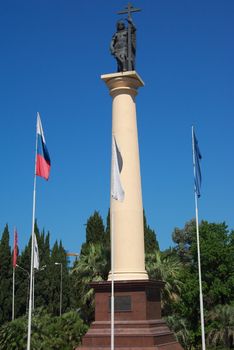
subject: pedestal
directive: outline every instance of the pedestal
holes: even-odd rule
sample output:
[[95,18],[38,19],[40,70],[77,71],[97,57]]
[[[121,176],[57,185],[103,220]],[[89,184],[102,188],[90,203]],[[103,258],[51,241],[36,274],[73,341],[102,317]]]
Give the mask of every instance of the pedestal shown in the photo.
[[[149,280],[115,281],[115,350],[182,350],[181,345],[176,341],[174,336],[165,323],[161,318],[161,289],[163,286],[163,282]],[[96,282],[91,285],[95,291],[95,320],[91,325],[90,329],[83,338],[82,345],[75,350],[105,350],[110,349],[111,341],[111,325],[110,321],[111,317],[110,308],[111,284],[108,280],[107,282]]]

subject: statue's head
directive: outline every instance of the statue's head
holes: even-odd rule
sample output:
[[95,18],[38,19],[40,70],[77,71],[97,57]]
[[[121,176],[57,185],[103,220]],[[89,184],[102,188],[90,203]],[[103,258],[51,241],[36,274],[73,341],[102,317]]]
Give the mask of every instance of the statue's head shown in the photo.
[[118,21],[116,26],[118,31],[120,30],[124,30],[125,28],[125,23],[122,21]]

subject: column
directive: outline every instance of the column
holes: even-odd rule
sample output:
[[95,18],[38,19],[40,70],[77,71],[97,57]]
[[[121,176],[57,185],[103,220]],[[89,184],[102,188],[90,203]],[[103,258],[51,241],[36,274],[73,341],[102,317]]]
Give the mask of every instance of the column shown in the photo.
[[114,232],[114,280],[146,280],[148,277],[145,267],[144,238],[143,213],[141,183],[139,153],[135,97],[136,97],[138,88],[144,86],[144,83],[136,72],[124,72],[102,75],[101,78],[106,84],[113,99],[112,106],[112,132],[122,156],[123,162],[123,166],[121,174],[121,182],[126,195],[122,203],[111,198],[110,209],[111,207],[111,219]]

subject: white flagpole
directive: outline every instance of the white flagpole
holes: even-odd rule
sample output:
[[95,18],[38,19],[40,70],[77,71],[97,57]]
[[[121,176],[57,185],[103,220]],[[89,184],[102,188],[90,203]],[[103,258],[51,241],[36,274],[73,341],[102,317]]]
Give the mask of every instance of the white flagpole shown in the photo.
[[[197,247],[198,264],[199,284],[199,288],[200,308],[201,330],[202,334],[202,350],[206,350],[205,337],[204,316],[203,300],[202,285],[201,270],[200,249],[199,229],[198,210],[198,199],[196,189],[194,186],[195,201],[196,221],[196,227]],[[194,180],[196,176],[195,161],[195,153],[194,144],[195,140],[194,139],[194,135],[193,126],[192,129],[192,140],[193,160],[194,178]]]
[[[14,241],[13,258],[12,262],[13,268],[13,278],[12,295],[12,320],[16,319],[15,318],[15,266],[16,268],[15,263],[16,263],[15,256],[15,249],[19,249],[17,247],[16,239],[17,241],[16,234],[17,236],[16,229],[15,227],[14,229]],[[18,251],[17,252],[18,254]]]
[[[34,179],[33,196],[33,200],[32,221],[31,242],[31,258],[30,277],[30,281],[29,302],[28,323],[28,329],[27,346],[27,350],[30,350],[31,344],[31,329],[32,309],[32,304],[33,284],[33,273],[34,253],[34,232],[35,218],[36,198],[36,176],[37,156],[37,147],[38,143],[37,130],[37,125],[36,127],[36,138],[35,159],[35,164]],[[37,114],[37,118],[38,120],[38,116]]]
[[35,272],[33,268],[33,276],[32,291],[32,310],[34,310],[34,294],[35,280]]
[[12,320],[14,320],[15,314],[15,267],[13,267],[13,282],[12,297]]
[[114,215],[111,211],[111,350],[114,350],[114,310],[115,312],[114,303]]

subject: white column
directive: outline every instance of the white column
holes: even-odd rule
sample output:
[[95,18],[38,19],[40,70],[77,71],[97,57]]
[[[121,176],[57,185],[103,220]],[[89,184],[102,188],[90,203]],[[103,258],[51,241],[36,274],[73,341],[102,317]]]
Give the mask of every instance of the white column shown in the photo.
[[[115,236],[114,253],[114,280],[136,280],[149,279],[145,267],[144,239],[142,198],[141,183],[138,139],[135,98],[138,88],[144,86],[143,82],[136,72],[125,72],[103,75],[101,77],[105,82],[108,87],[113,100],[112,109],[112,132],[115,138],[123,159],[123,166],[121,174],[121,181],[125,194],[124,202],[121,202],[111,199],[111,213],[110,218],[114,217],[114,232]],[[108,278],[111,279],[111,273]]]

